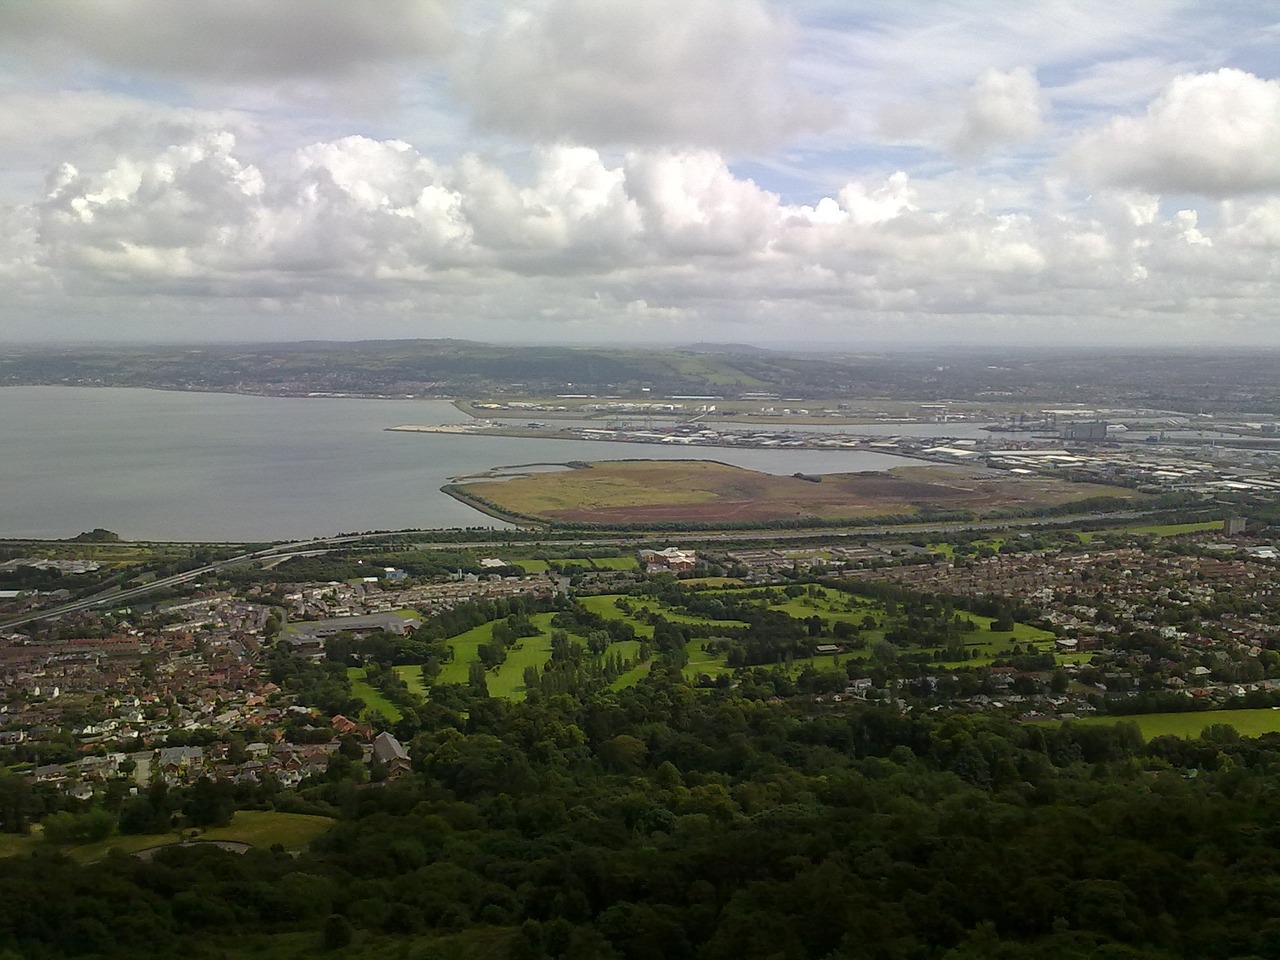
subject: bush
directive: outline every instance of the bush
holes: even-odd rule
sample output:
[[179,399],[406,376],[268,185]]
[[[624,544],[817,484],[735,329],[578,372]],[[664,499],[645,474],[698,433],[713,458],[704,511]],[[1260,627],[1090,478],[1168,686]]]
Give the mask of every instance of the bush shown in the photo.
[[353,928],[347,919],[339,914],[331,914],[327,919],[324,926],[322,938],[324,948],[328,950],[335,950],[343,948],[349,945],[353,938]]

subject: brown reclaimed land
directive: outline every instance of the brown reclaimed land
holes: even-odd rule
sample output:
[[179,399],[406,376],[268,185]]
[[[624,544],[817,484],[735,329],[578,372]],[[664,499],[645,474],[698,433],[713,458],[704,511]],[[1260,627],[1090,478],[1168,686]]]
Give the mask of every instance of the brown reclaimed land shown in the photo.
[[1125,489],[1042,478],[1016,478],[972,468],[937,466],[896,468],[890,471],[823,475],[821,482],[756,472],[712,461],[661,461],[627,460],[598,462],[581,469],[488,482],[465,483],[456,488],[464,496],[474,496],[509,514],[555,521],[621,524],[672,522],[731,523],[796,519],[836,520],[911,514],[925,507],[972,510],[978,513],[1010,506],[1051,506],[1099,496],[1136,496]]

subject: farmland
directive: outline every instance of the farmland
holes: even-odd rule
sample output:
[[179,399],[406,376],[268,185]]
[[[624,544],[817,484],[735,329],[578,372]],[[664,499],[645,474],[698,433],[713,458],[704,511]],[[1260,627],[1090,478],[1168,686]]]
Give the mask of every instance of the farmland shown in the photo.
[[557,522],[623,525],[691,522],[727,525],[776,521],[828,521],[914,515],[923,510],[953,510],[984,514],[1004,508],[1047,508],[1095,497],[1135,497],[1134,493],[1116,488],[1041,478],[1019,478],[966,467],[929,466],[896,468],[890,471],[824,475],[819,482],[795,476],[773,476],[712,461],[656,461],[630,460],[600,462],[571,470],[516,477],[496,482],[469,482],[455,488],[458,494],[507,515]]

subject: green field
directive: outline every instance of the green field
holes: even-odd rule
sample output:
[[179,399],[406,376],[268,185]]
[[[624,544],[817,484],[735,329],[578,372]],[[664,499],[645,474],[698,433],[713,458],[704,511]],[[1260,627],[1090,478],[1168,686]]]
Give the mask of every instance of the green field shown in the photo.
[[401,711],[380,692],[366,681],[366,670],[362,667],[351,667],[346,671],[351,683],[353,695],[364,701],[365,708],[361,715],[363,718],[374,712],[381,714],[392,722],[398,722],[402,717]]
[[531,620],[542,631],[539,635],[521,638],[509,647],[506,659],[496,669],[488,671],[487,685],[491,696],[509,699],[524,699],[526,692],[523,676],[525,667],[532,666],[539,670],[551,657],[550,621],[554,615],[550,613],[535,614]]
[[620,570],[625,571],[638,569],[638,560],[633,556],[625,555],[621,556],[602,558],[591,558],[589,562],[596,570]]
[[630,623],[634,628],[637,636],[648,638],[652,638],[654,629],[651,625],[621,611],[614,605],[619,595],[600,595],[579,598],[579,602],[587,609],[608,620],[618,620]]
[[[532,615],[531,621],[541,631],[540,635],[521,638],[509,647],[505,661],[495,669],[487,670],[487,686],[491,696],[521,701],[525,696],[524,672],[526,667],[533,666],[540,670],[551,657],[551,637],[553,612]],[[444,684],[465,684],[469,681],[470,664],[479,658],[478,647],[492,639],[492,622],[479,626],[445,641],[454,651],[453,661],[444,665],[437,682]],[[638,659],[640,641],[612,643],[605,653],[609,655],[616,654],[633,661]],[[615,683],[616,688],[633,685],[648,669],[647,664],[635,667]],[[397,668],[406,672],[417,671],[420,678],[420,668],[413,666]],[[570,633],[570,639],[585,644],[585,638]],[[652,628],[644,624],[647,637],[652,635]],[[614,613],[621,617],[621,613],[614,608]]]
[[[811,595],[807,586],[806,592],[796,597],[787,597],[776,587],[770,590],[769,608],[801,620],[817,615],[828,623],[845,622],[860,626],[870,616],[877,626],[859,631],[867,647],[835,655],[828,654],[792,661],[793,674],[809,665],[826,670],[838,662],[869,657],[871,644],[884,639],[886,624],[886,611],[879,602],[824,587],[815,587]],[[1053,633],[1027,624],[1015,622],[1013,631],[990,631],[991,617],[960,611],[960,616],[973,622],[977,628],[965,633],[962,638],[970,658],[963,661],[939,661],[943,667],[985,666],[1011,652],[1014,645],[1035,644],[1043,653],[1052,650]],[[686,676],[705,674],[712,677],[730,671],[723,658],[710,656],[691,643]],[[612,604],[613,598],[590,598],[597,601],[601,615],[627,619]],[[708,622],[681,614],[673,615],[658,605],[654,605],[673,622]],[[1090,654],[1057,656],[1058,663],[1088,661]],[[740,589],[718,591],[722,596],[741,596],[749,591]],[[710,621],[730,625],[740,625],[739,621]]]
[[[198,840],[243,842],[256,846],[269,846],[279,843],[288,851],[300,850],[331,827],[334,821],[326,817],[268,811],[241,810],[235,813],[229,826],[194,831]],[[189,830],[159,834],[116,835],[95,843],[63,848],[68,855],[79,862],[87,863],[102,859],[112,848],[131,853],[155,847],[169,845],[191,838],[193,831]],[[12,856],[29,852],[42,845],[38,828],[29,835],[0,834],[0,857]]]
[[1084,725],[1110,725],[1120,722],[1133,722],[1137,724],[1144,738],[1148,740],[1160,736],[1174,736],[1184,738],[1196,738],[1208,726],[1224,723],[1235,728],[1242,736],[1253,737],[1268,733],[1280,732],[1280,710],[1256,709],[1201,711],[1178,713],[1161,713],[1126,716],[1098,716],[1072,721]]
[[1189,533],[1223,530],[1222,520],[1212,520],[1192,523],[1156,525],[1137,525],[1078,533],[1081,543],[1089,543],[1095,538],[1111,534],[1140,534],[1159,538]]
[[396,674],[405,682],[411,693],[424,698],[428,695],[428,689],[422,675],[421,664],[410,664],[392,667]]
[[521,568],[526,574],[537,573],[544,573],[548,571],[549,567],[548,561],[541,559],[523,559],[512,561],[512,564]]

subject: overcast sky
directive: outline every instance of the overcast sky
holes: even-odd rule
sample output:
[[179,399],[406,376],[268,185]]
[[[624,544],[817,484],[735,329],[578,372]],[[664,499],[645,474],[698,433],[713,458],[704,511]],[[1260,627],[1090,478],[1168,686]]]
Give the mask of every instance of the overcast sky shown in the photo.
[[0,341],[459,337],[510,342],[697,342],[876,345],[933,342],[1280,345],[1280,6],[1248,0],[1018,0],[537,0],[57,0],[0,2]]

